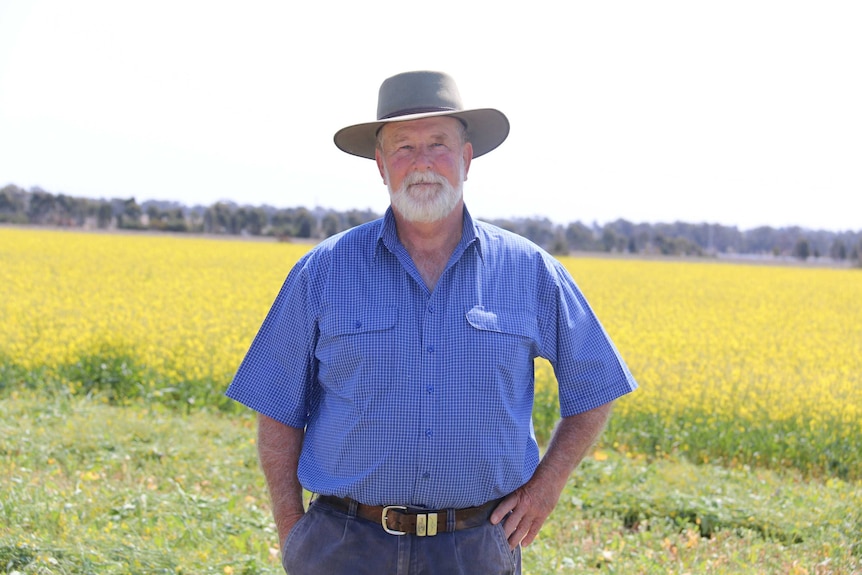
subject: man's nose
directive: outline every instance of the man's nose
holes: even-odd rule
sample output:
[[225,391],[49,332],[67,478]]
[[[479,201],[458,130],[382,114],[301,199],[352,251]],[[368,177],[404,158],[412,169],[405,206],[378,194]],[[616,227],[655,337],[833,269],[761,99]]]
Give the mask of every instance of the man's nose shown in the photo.
[[419,146],[415,149],[415,153],[413,161],[415,167],[421,169],[430,169],[433,165],[431,150],[428,146]]

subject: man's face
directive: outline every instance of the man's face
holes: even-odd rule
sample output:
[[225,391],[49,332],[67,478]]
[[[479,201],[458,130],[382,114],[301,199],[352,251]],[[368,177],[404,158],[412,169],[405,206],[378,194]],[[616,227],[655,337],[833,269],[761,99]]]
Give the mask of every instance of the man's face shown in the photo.
[[386,124],[381,131],[381,144],[376,153],[378,168],[390,192],[393,209],[409,221],[432,222],[444,218],[460,203],[463,183],[466,179],[472,155],[472,145],[462,141],[462,131],[458,120],[447,117],[433,117],[417,120]]

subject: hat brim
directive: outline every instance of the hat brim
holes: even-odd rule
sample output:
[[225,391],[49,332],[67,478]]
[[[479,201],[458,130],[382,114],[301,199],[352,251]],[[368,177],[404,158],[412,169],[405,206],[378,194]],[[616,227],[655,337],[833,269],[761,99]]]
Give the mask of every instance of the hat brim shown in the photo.
[[389,123],[409,121],[430,117],[447,116],[460,119],[466,126],[468,138],[472,145],[474,158],[485,154],[496,148],[507,138],[509,131],[509,121],[502,112],[491,108],[468,110],[431,112],[407,115],[349,126],[337,131],[334,137],[335,145],[344,152],[368,159],[375,159],[377,133],[382,126]]

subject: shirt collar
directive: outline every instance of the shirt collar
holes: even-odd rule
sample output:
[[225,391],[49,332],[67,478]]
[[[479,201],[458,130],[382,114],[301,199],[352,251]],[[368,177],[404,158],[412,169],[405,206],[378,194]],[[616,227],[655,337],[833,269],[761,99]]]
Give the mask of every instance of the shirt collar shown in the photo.
[[[381,246],[394,254],[398,248],[403,248],[397,234],[395,221],[391,206],[386,211],[380,223],[380,227],[377,238],[377,242],[378,250]],[[474,244],[480,260],[484,261],[478,228],[465,205],[464,212],[462,235],[461,239],[455,250],[458,257],[472,244]]]

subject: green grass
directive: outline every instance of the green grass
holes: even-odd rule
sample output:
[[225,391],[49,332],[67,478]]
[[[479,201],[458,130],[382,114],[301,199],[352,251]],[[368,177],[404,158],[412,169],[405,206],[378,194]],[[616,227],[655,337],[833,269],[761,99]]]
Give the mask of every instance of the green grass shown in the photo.
[[26,390],[43,395],[58,396],[97,394],[112,405],[138,405],[143,403],[182,409],[188,412],[198,407],[211,408],[235,412],[242,408],[224,396],[225,381],[185,379],[174,382],[139,362],[133,350],[106,347],[96,352],[79,357],[76,361],[65,364],[27,368],[0,354],[0,398],[6,398],[15,391]]
[[[754,427],[740,432],[740,423],[731,417],[690,409],[680,416],[635,412],[613,418],[604,433],[604,441],[621,449],[661,458],[668,454],[697,463],[713,462],[732,468],[744,466],[772,469],[795,468],[809,477],[832,477],[852,481],[862,478],[862,436],[853,436],[845,440],[836,430],[842,426],[836,422],[813,429],[798,418],[776,421],[764,418]],[[10,358],[0,355],[0,399],[7,398],[17,389],[50,396],[59,396],[97,394],[113,405],[170,407],[188,413],[202,409],[239,413],[243,408],[223,395],[226,382],[209,379],[171,381],[140,363],[132,350],[106,348],[67,364],[31,369],[16,365]],[[537,372],[534,418],[535,432],[540,443],[546,443],[559,415],[556,381],[548,368]]]
[[[741,422],[731,413],[724,414],[696,406],[677,414],[659,413],[631,410],[624,415],[617,414],[610,421],[603,435],[604,441],[621,451],[647,455],[656,458],[670,457],[683,458],[695,463],[716,463],[729,468],[759,468],[776,470],[795,469],[808,478],[824,479],[832,477],[849,481],[862,481],[862,435],[851,433],[857,422],[827,421],[812,426],[803,407],[796,416],[774,421],[764,414],[755,424]],[[537,373],[534,418],[535,431],[540,443],[546,443],[559,415],[557,383],[549,369],[538,369]],[[620,402],[639,401],[639,392],[618,400]]]
[[[6,394],[0,402],[0,573],[105,574],[281,573],[276,537],[256,456],[254,420],[248,412],[230,414],[204,407],[192,411],[167,409],[152,401],[112,406],[105,396],[65,397],[23,392]],[[578,468],[539,539],[524,551],[524,573],[714,573],[849,574],[862,572],[862,485],[835,478],[809,482],[794,472],[736,469],[692,463],[666,456],[659,458],[633,457],[604,448]]]

